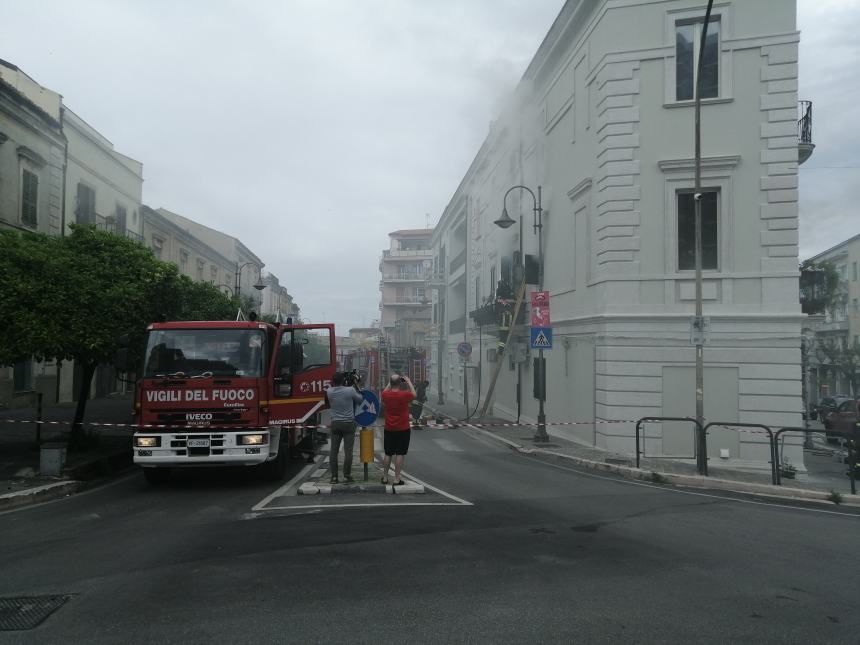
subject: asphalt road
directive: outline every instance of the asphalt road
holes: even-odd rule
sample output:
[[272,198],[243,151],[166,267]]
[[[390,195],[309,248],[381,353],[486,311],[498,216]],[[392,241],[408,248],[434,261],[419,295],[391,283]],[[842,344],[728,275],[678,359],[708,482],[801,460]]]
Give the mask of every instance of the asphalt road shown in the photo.
[[288,506],[251,512],[278,487],[244,473],[192,473],[162,488],[150,488],[139,473],[75,497],[0,515],[0,598],[68,593],[70,599],[39,626],[29,631],[0,631],[0,643],[526,643],[739,643],[860,643],[859,516],[837,506],[806,509],[636,483],[585,473],[518,454],[490,440],[459,430],[427,430],[414,433],[407,471],[440,490],[427,496],[403,497],[400,507],[373,495],[343,495],[344,507]]

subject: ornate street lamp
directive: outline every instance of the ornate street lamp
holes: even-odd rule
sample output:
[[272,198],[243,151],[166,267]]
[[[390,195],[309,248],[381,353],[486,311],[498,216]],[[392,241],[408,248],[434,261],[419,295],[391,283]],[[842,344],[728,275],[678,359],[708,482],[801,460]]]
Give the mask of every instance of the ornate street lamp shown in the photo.
[[[509,216],[506,207],[507,196],[514,190],[523,190],[529,193],[533,199],[533,231],[538,239],[539,290],[543,291],[544,263],[542,245],[542,222],[541,185],[537,189],[537,196],[529,187],[518,185],[508,189],[503,198],[503,211],[501,217],[493,223],[503,229],[511,227],[516,221]],[[538,384],[537,388],[539,405],[537,431],[534,437],[535,442],[547,443],[549,439],[546,428],[545,403],[546,394],[545,389],[546,380],[545,361],[542,348],[540,348],[536,369],[535,378]],[[525,276],[525,257],[523,251],[523,217],[521,213],[520,218],[519,253],[523,271],[522,275]]]

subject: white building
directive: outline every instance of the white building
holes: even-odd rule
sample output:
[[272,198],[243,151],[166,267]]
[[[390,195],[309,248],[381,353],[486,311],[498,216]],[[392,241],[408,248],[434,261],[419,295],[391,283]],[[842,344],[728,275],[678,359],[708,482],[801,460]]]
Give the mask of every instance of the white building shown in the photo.
[[[564,430],[568,437],[609,450],[633,454],[633,421],[645,416],[695,416],[694,367],[691,321],[694,310],[692,189],[694,185],[693,80],[704,4],[696,0],[570,0],[565,4],[452,197],[433,234],[435,336],[430,340],[433,385],[449,398],[462,400],[464,374],[455,346],[466,338],[475,349],[468,374],[472,406],[479,382],[485,397],[497,351],[493,324],[478,330],[467,314],[491,296],[500,277],[514,281],[515,251],[538,256],[531,195],[515,189],[505,203],[512,218],[522,218],[522,240],[516,226],[503,230],[492,223],[502,214],[504,194],[513,186],[542,187],[544,286],[550,292],[555,344],[547,353],[547,419],[583,422]],[[798,160],[812,145],[798,146],[798,37],[794,1],[730,0],[715,4],[706,50],[702,119],[704,313],[711,326],[705,350],[705,416],[708,420],[763,423],[774,427],[798,425],[801,421],[800,310],[798,295]],[[537,414],[526,326],[519,326],[492,400],[493,414],[535,422]],[[758,435],[713,429],[708,442],[712,462],[726,448],[734,464],[768,468],[769,450]],[[647,454],[693,456],[693,435],[689,425],[648,425]],[[793,464],[802,464],[801,449],[791,445],[784,454]],[[622,424],[593,422],[626,419]]]
[[408,229],[390,232],[390,248],[383,251],[379,264],[381,277],[380,284],[380,316],[384,335],[394,347],[423,346],[429,328],[431,308],[425,289],[425,263],[429,263],[432,257],[430,246],[432,229]]
[[[141,239],[142,164],[116,151],[113,144],[65,105],[60,94],[42,86],[8,61],[0,61],[0,211],[0,225],[56,235],[66,235],[72,222],[92,224],[116,234]],[[33,391],[43,392],[47,400],[71,401],[78,396],[77,372],[68,361],[59,364],[26,362],[13,369],[13,393],[8,392],[6,373],[8,368],[0,368],[0,403],[16,404],[11,395],[18,392],[25,399]],[[118,386],[112,366],[100,366],[93,381],[92,395],[99,396],[115,391]]]

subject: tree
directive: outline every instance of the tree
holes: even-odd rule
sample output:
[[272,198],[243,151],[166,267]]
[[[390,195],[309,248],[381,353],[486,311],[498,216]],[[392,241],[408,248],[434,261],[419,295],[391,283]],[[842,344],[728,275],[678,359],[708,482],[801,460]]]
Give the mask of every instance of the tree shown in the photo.
[[842,341],[834,339],[828,339],[818,344],[817,350],[819,363],[842,375],[849,386],[849,395],[855,396],[857,392],[857,372],[860,365],[860,345],[856,342],[851,344],[846,340]]
[[832,315],[840,308],[844,306],[846,296],[844,285],[838,272],[832,263],[825,261],[817,263],[806,260],[800,264],[800,296],[803,313],[812,314],[820,314],[828,311]]
[[121,336],[128,335],[133,343],[142,339],[147,325],[163,316],[169,319],[229,319],[235,316],[235,303],[211,284],[195,283],[178,273],[176,266],[156,259],[150,251],[135,241],[89,227],[73,226],[71,235],[64,237],[6,231],[0,233],[0,327],[4,332],[0,338],[0,365],[31,359],[74,360],[83,372],[72,428],[79,428],[83,418],[93,375],[98,364],[112,362]]

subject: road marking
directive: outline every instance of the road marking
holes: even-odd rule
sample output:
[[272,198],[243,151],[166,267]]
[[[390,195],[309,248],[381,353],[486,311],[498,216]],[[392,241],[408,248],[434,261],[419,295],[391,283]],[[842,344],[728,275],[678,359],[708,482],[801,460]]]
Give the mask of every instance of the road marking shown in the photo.
[[315,458],[315,462],[307,465],[295,476],[285,484],[279,488],[252,507],[252,511],[260,510],[273,499],[280,496],[284,496],[287,490],[288,490],[307,475],[311,470],[317,468],[322,457],[320,456]]
[[447,502],[391,502],[387,503],[324,504],[316,505],[301,505],[270,507],[257,510],[262,512],[253,512],[242,516],[246,519],[252,519],[264,515],[264,512],[279,510],[277,511],[287,510],[332,509],[355,508],[382,507],[426,506],[443,506],[452,507],[468,505],[471,506],[471,503]]
[[433,439],[434,443],[435,443],[441,448],[446,451],[453,452],[463,452],[464,450],[455,444],[451,440],[447,439]]
[[[750,500],[718,495],[710,493],[702,493],[666,487],[665,485],[657,485],[589,473],[573,468],[550,463],[523,453],[525,458],[543,465],[570,472],[586,477],[616,482],[622,484],[638,486],[674,493],[704,497],[748,504],[787,509],[858,518],[859,514],[808,508],[803,507]],[[745,493],[741,491],[736,491],[740,494],[747,494],[756,495],[756,493]]]
[[[405,471],[401,471],[401,475],[404,476],[418,484],[422,485],[426,488],[455,501],[462,505],[473,506],[473,503],[446,492],[423,481],[412,475],[404,470]],[[434,503],[425,503],[431,505]]]

